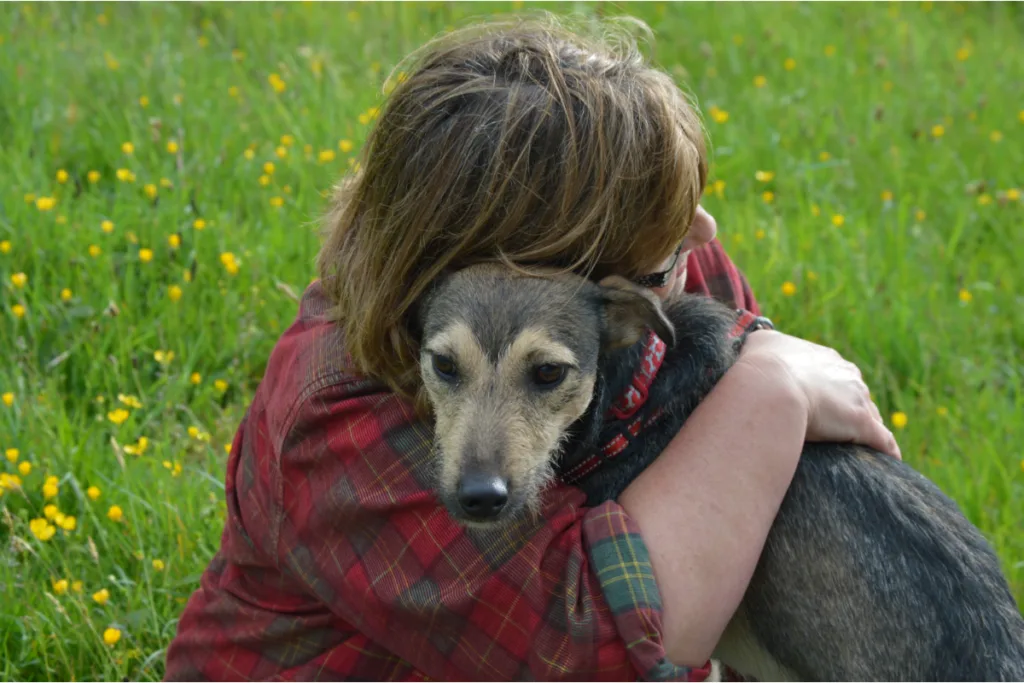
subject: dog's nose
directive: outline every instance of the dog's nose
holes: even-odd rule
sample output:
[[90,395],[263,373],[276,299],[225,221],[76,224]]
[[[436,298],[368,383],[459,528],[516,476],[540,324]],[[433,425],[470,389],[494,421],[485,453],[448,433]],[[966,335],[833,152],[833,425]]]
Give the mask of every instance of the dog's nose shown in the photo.
[[459,502],[463,510],[469,515],[480,518],[489,518],[497,516],[506,504],[508,499],[508,491],[507,482],[500,477],[474,473],[465,475],[459,482],[457,495]]

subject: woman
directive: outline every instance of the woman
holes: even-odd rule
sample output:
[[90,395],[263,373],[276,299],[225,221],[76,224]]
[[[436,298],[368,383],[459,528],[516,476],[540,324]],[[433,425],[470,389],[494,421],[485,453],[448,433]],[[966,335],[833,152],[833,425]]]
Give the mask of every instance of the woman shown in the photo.
[[227,471],[228,518],[220,549],[186,608],[167,657],[167,679],[351,678],[356,679],[702,679],[716,641],[739,602],[806,439],[855,440],[899,455],[856,368],[828,349],[769,330],[751,334],[742,355],[659,459],[616,501],[585,509],[581,492],[565,485],[551,487],[541,516],[489,533],[469,531],[453,522],[431,493],[430,421],[418,408],[417,343],[410,322],[418,299],[438,273],[486,260],[558,266],[598,278],[613,272],[636,279],[667,299],[684,291],[704,293],[757,312],[749,287],[715,239],[715,220],[697,205],[708,174],[705,146],[698,117],[670,78],[645,64],[628,40],[597,40],[572,33],[548,19],[474,27],[444,36],[414,55],[408,78],[393,92],[367,142],[363,172],[338,189],[326,222],[326,240],[318,262],[321,278],[304,293],[297,319],[276,345],[252,405],[235,437]]

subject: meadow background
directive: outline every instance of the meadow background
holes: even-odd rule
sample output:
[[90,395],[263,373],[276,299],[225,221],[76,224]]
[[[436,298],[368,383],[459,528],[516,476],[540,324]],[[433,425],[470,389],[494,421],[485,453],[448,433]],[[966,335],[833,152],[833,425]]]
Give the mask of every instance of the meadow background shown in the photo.
[[[4,4],[0,9],[0,505],[0,674],[3,679],[158,679],[178,615],[220,540],[225,450],[259,380],[270,349],[296,313],[295,297],[311,281],[325,191],[358,163],[361,146],[397,60],[429,37],[474,15],[529,10],[520,4]],[[656,31],[655,59],[697,96],[713,143],[713,168],[704,205],[718,218],[721,238],[779,328],[835,347],[860,365],[908,460],[950,493],[997,547],[1018,599],[1024,598],[1024,318],[1021,314],[1024,254],[1024,14],[1018,5],[908,4],[546,4],[556,11],[632,13]]]

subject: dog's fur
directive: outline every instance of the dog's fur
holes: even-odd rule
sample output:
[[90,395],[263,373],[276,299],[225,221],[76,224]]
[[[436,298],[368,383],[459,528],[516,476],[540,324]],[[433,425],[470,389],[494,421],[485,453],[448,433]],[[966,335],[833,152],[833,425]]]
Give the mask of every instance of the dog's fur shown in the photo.
[[[598,284],[572,276],[528,277],[497,265],[472,267],[443,277],[419,307],[424,388],[435,413],[439,496],[455,519],[482,528],[535,510],[549,479],[603,444],[606,410],[628,385],[639,360],[644,332],[651,327],[670,345],[645,407],[662,407],[667,413],[643,432],[626,457],[612,459],[581,483],[591,504],[615,497],[659,454],[737,356],[738,344],[727,337],[735,313],[707,297],[687,296],[663,310],[652,294],[615,277]],[[953,501],[922,475],[898,460],[856,445],[808,443],[741,605],[713,655],[741,673],[763,680],[1024,680],[1024,622],[991,547]],[[483,520],[466,514],[459,504],[458,485],[468,471],[507,482],[508,500],[499,514]],[[543,364],[565,366],[565,377],[554,389],[537,386],[533,372]],[[436,356],[458,371],[444,379],[434,368]]]

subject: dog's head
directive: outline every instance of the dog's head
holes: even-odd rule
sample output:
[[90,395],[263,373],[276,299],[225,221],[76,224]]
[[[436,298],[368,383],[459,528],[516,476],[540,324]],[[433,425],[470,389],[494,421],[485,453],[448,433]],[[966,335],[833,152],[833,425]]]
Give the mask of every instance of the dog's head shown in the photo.
[[424,387],[434,414],[438,496],[454,518],[466,524],[485,525],[504,521],[539,507],[541,493],[553,475],[553,465],[570,426],[585,413],[592,399],[602,354],[637,343],[649,327],[669,343],[675,335],[654,294],[621,278],[608,278],[597,284],[575,276],[526,277],[500,265],[469,267],[441,279],[421,304],[418,315],[421,334],[420,368]]

